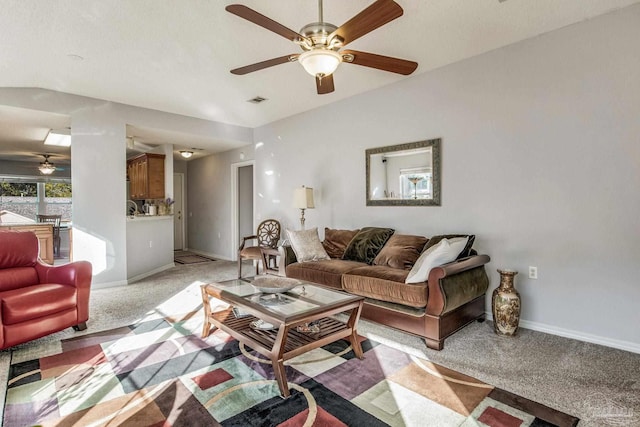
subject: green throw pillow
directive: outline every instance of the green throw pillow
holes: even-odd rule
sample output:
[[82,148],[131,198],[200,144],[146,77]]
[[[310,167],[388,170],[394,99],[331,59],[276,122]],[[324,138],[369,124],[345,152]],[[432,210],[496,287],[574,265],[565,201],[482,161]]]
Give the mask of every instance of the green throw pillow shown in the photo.
[[363,262],[371,265],[382,248],[393,234],[395,230],[390,228],[368,227],[364,227],[357,233],[349,243],[343,255],[342,259]]

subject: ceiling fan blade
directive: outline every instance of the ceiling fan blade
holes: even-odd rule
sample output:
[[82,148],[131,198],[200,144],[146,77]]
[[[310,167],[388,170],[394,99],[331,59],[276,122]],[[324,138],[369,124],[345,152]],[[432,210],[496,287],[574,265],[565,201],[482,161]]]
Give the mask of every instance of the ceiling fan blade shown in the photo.
[[329,40],[336,36],[342,40],[343,46],[374,30],[403,15],[403,10],[394,0],[378,0],[338,28],[329,36]]
[[[411,74],[417,67],[419,63],[416,62],[392,57],[352,50],[345,50],[340,52],[343,57],[345,62],[377,69],[400,74],[407,75]],[[349,55],[353,57],[352,61],[349,59]]]
[[235,4],[226,7],[225,9],[229,12],[275,33],[292,41],[306,40],[306,38],[298,33],[267,17],[243,5]]
[[331,93],[335,90],[334,85],[333,74],[329,75],[321,78],[316,75],[316,80],[317,92],[319,95]]
[[231,70],[231,73],[237,75],[243,75],[277,65],[286,63],[294,61],[300,55],[296,54],[287,55],[280,57],[267,60],[249,65]]

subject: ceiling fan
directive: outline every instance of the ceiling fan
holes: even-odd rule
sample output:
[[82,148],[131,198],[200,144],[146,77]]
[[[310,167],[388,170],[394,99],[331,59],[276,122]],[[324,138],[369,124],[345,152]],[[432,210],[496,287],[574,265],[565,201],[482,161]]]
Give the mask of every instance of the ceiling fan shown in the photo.
[[299,61],[307,72],[315,77],[318,94],[326,94],[334,91],[333,73],[342,62],[354,64],[405,75],[411,74],[418,66],[417,62],[370,53],[352,50],[339,50],[344,46],[403,15],[403,10],[394,0],[377,0],[345,23],[340,28],[323,20],[322,0],[318,0],[319,20],[304,26],[298,33],[267,17],[243,5],[235,4],[226,7],[227,11],[286,38],[299,45],[303,52],[298,54],[292,54],[260,62],[231,70],[233,74],[242,75],[280,64]]
[[51,175],[55,170],[56,172],[56,167],[53,163],[49,162],[49,158],[52,155],[48,154],[42,154],[45,160],[38,166],[39,171],[44,175]]

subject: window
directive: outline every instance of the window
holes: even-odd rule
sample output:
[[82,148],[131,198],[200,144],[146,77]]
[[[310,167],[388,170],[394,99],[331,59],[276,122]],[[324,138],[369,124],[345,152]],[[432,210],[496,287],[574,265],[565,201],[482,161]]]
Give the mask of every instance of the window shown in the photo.
[[46,214],[55,215],[61,215],[63,221],[71,221],[72,206],[71,199],[72,194],[71,189],[71,183],[48,182],[44,184],[45,190],[45,198]]
[[0,212],[2,216],[0,222],[7,223],[26,223],[35,221],[37,213],[55,215],[61,215],[63,221],[71,221],[72,213],[72,198],[71,183],[57,182],[37,183],[18,178],[14,179],[4,178],[0,183]]

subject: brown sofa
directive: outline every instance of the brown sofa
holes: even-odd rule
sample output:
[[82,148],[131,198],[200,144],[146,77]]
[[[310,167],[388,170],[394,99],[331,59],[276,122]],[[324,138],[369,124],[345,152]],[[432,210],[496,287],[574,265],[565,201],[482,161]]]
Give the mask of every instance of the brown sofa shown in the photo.
[[[428,348],[442,350],[445,338],[475,320],[483,321],[485,317],[485,295],[489,281],[484,267],[490,260],[489,255],[479,255],[472,248],[475,237],[470,235],[466,246],[455,261],[432,268],[427,281],[418,283],[404,283],[412,267],[422,252],[435,245],[445,238],[459,237],[464,235],[435,236],[429,239],[421,236],[394,234],[393,230],[374,227],[368,227],[358,230],[336,230],[325,228],[325,237],[322,245],[331,259],[307,262],[297,262],[294,250],[289,245],[281,246],[281,270],[286,276],[332,287],[366,297],[361,317],[425,338]],[[360,238],[364,234],[377,234],[373,239]]]

